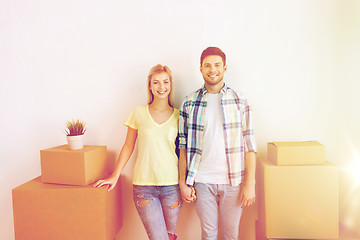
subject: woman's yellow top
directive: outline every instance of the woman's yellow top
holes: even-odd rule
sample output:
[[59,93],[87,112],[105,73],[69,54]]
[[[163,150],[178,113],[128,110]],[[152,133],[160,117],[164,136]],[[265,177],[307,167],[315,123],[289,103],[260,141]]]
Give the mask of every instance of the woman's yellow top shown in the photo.
[[160,186],[167,185],[173,185],[178,184],[178,158],[175,152],[175,142],[178,132],[179,110],[174,108],[173,113],[167,121],[161,124],[156,123],[150,114],[148,105],[143,106],[138,106],[134,108],[124,124],[125,125],[136,130],[138,134],[137,139],[138,148],[137,157],[134,168],[133,175],[133,184],[138,185],[156,185]]

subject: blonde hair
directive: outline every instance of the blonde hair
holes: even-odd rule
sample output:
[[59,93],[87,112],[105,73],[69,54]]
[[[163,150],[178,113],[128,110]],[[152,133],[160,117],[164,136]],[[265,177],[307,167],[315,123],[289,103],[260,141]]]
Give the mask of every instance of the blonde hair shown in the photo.
[[151,83],[151,79],[154,74],[156,74],[164,72],[168,74],[170,83],[170,93],[168,96],[168,102],[169,106],[173,107],[173,87],[171,71],[170,71],[169,67],[165,66],[160,65],[162,64],[158,64],[153,67],[152,67],[150,71],[147,79],[148,85],[148,104],[150,104],[153,102],[154,98],[154,96],[150,89]]

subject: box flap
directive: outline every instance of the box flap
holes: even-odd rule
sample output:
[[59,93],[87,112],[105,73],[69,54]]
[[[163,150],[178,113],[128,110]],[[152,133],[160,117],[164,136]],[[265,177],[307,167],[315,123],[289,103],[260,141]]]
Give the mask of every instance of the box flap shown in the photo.
[[323,145],[316,141],[301,141],[297,142],[275,142],[271,143],[278,147],[295,147],[300,146],[298,147],[314,146],[318,146]]

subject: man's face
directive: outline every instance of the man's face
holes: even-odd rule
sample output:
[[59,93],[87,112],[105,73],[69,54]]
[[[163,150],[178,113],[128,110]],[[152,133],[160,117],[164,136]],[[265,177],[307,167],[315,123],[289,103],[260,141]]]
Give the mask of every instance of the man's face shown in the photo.
[[223,82],[223,77],[227,68],[226,64],[225,67],[221,57],[217,55],[210,55],[206,57],[205,57],[203,61],[202,65],[200,68],[200,70],[203,76],[205,83],[209,85],[216,85]]

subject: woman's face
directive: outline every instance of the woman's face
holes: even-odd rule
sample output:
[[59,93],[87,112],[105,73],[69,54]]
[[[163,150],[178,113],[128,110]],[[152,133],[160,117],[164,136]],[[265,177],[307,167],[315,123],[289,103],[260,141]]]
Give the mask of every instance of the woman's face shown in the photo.
[[160,99],[164,98],[168,98],[169,95],[171,90],[171,84],[170,79],[168,74],[164,72],[160,72],[162,73],[157,73],[152,75],[150,83],[150,89],[155,98],[159,98]]

